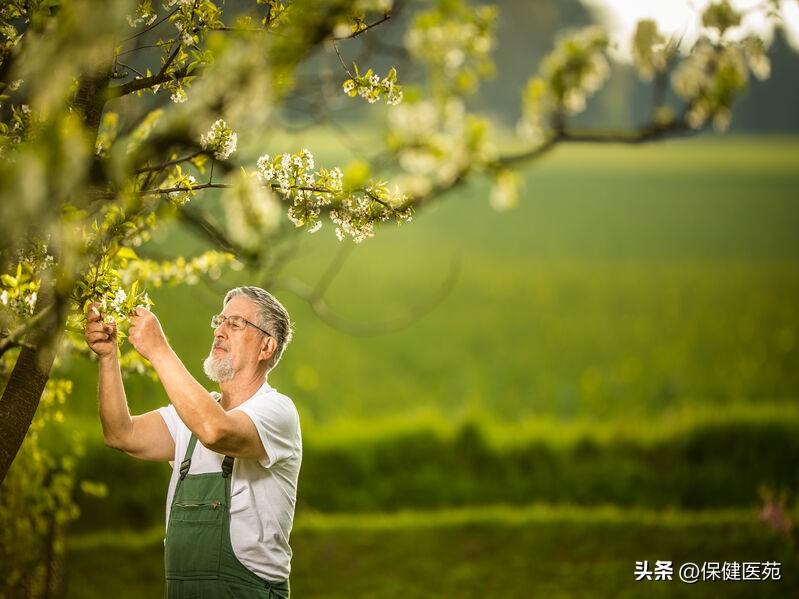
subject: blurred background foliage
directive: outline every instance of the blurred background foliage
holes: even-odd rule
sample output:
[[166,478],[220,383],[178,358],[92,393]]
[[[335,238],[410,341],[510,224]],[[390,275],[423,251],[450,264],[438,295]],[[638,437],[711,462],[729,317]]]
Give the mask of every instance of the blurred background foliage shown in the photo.
[[[354,251],[328,292],[328,303],[341,317],[379,322],[399,318],[443,284],[454,256],[460,258],[459,277],[438,307],[399,332],[356,337],[321,321],[303,300],[277,289],[296,321],[298,335],[269,382],[293,398],[301,414],[305,451],[298,495],[294,591],[303,596],[342,596],[350,592],[389,597],[406,578],[416,580],[416,596],[456,596],[464,583],[497,596],[524,596],[528,588],[563,596],[613,595],[617,589],[650,593],[629,581],[635,559],[759,559],[780,555],[787,561],[782,583],[758,583],[765,596],[787,596],[796,581],[789,572],[791,541],[759,520],[764,487],[788,491],[793,510],[799,478],[799,413],[796,406],[797,260],[795,188],[797,143],[789,139],[740,137],[672,142],[642,149],[566,148],[525,174],[527,191],[513,213],[496,213],[486,203],[487,188],[469,189],[398,231],[387,231]],[[74,569],[95,581],[86,565],[106,554],[111,537],[93,537],[89,530],[161,528],[168,468],[138,462],[102,447],[94,400],[70,403],[72,423],[95,439],[81,466],[81,475],[107,482],[108,498],[81,497],[85,514],[72,527],[94,542],[76,549]],[[170,341],[200,381],[207,316],[216,312],[224,289],[247,280],[244,272],[206,287],[157,289],[152,294]],[[312,284],[335,250],[335,239],[307,238],[291,272]],[[168,402],[159,385],[139,375],[127,381],[132,411],[143,412]],[[113,567],[148,557],[151,592],[159,588],[160,549],[157,530],[149,544],[125,549]],[[436,509],[424,525],[399,520],[373,530],[362,528],[369,513]],[[526,505],[583,506],[514,522],[515,509],[479,519],[489,505]],[[92,365],[70,365],[76,395],[94,398],[96,376]],[[333,513],[353,515],[329,530],[310,518]],[[622,519],[604,523],[597,510],[616,505]],[[736,517],[720,525],[702,518],[733,509]],[[697,513],[674,525],[668,513]],[[637,520],[636,509],[655,510],[647,521]],[[457,516],[468,505],[479,522]],[[358,574],[337,578],[344,564]],[[706,595],[719,592],[708,582]]]
[[[296,401],[305,441],[295,526],[292,588],[296,596],[555,596],[790,596],[799,590],[795,529],[799,483],[799,302],[799,209],[794,202],[799,175],[796,102],[799,61],[780,27],[768,50],[773,76],[752,86],[736,103],[729,133],[639,146],[571,144],[516,172],[519,198],[512,210],[497,210],[488,202],[497,182],[477,179],[421,210],[407,226],[383,228],[365,244],[340,243],[330,232],[289,237],[276,279],[265,269],[202,268],[194,285],[146,287],[171,343],[199,381],[212,336],[207,324],[229,286],[268,283],[296,321],[296,337],[269,382]],[[96,405],[96,363],[64,354],[52,380],[0,496],[3,549],[15,559],[2,562],[5,596],[137,597],[161,594],[163,516],[169,469],[165,464],[140,463],[103,446]],[[495,76],[464,100],[468,109],[490,115],[500,145],[509,152],[524,146],[511,133],[524,112],[519,99],[531,74],[564,29],[596,22],[595,2],[498,2]],[[282,129],[240,139],[241,161],[308,146],[320,165],[355,164],[383,140],[378,125],[389,109],[347,99],[333,119],[317,125],[298,94],[274,116]],[[632,582],[636,560],[783,562],[781,581],[737,583]],[[630,66],[614,66],[609,79],[574,122],[627,129],[647,119],[652,95]],[[165,220],[137,253],[153,261],[199,254],[208,247],[185,222]],[[146,373],[130,372],[125,383],[132,413],[140,413],[169,403],[161,386]],[[347,50],[353,57],[373,44],[399,47],[417,5],[411,4],[372,36],[360,36]],[[297,86],[342,78],[334,53],[311,56],[297,73]],[[202,200],[220,221],[225,217],[223,192],[207,190]],[[407,98],[414,95],[414,60],[398,73]],[[368,65],[383,75],[396,59],[377,55]],[[328,279],[322,299],[309,292]]]

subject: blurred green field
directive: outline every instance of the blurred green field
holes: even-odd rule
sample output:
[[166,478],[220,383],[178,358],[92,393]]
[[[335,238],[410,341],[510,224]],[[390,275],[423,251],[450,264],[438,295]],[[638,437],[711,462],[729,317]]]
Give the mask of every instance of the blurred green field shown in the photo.
[[[588,509],[563,506],[535,505],[517,509],[501,507],[477,510],[452,510],[444,512],[406,512],[391,516],[368,514],[332,516],[318,515],[298,519],[292,534],[294,553],[291,580],[292,596],[305,598],[482,597],[520,598],[537,597],[567,598],[698,597],[790,597],[799,593],[796,559],[785,540],[763,530],[751,512],[743,510],[698,513],[621,510],[610,506]],[[98,599],[112,595],[117,599],[161,596],[163,585],[162,528],[138,535],[96,534],[73,538],[69,547],[67,598]],[[781,562],[781,581],[700,581],[688,585],[677,578],[680,563],[766,561]],[[674,568],[673,580],[634,581],[635,562],[647,560],[652,570],[655,560],[671,560]]]
[[[489,208],[485,181],[456,191],[400,229],[389,226],[354,250],[326,294],[332,309],[347,321],[373,323],[404,317],[437,293],[457,255],[460,275],[442,302],[399,332],[354,336],[322,322],[305,302],[280,287],[273,288],[296,320],[296,337],[269,383],[293,398],[301,414],[305,449],[298,496],[293,589],[297,597],[492,596],[502,597],[789,596],[799,593],[794,568],[781,586],[758,583],[696,584],[630,583],[635,559],[715,560],[790,559],[790,548],[753,519],[760,484],[799,491],[799,176],[799,139],[709,137],[630,148],[611,146],[562,147],[526,171],[519,207],[501,214]],[[119,599],[160,594],[162,552],[157,535],[121,534],[161,526],[168,470],[163,464],[142,464],[103,447],[96,412],[95,365],[70,363],[63,369],[77,381],[67,416],[70,429],[84,432],[88,448],[80,474],[109,484],[107,499],[80,498],[84,516],[72,527],[76,535],[69,559],[71,597],[103,596],[116,576],[130,577],[113,587]],[[232,272],[213,284],[154,290],[155,308],[175,349],[199,380],[212,335],[207,323],[228,286],[260,283],[256,276]],[[341,247],[327,225],[314,236],[303,235],[285,275],[313,286]],[[136,375],[126,383],[131,411],[139,413],[168,403],[161,387]],[[272,152],[306,145],[316,150],[317,164],[339,164],[345,159],[335,137],[276,140]],[[151,245],[157,254],[177,245],[190,254],[198,247],[185,233],[169,227]],[[439,509],[424,527],[395,513],[407,509]],[[146,573],[146,589],[125,565],[131,559]],[[556,507],[537,512],[524,506],[541,501]],[[488,505],[512,505],[500,516]]]
[[[684,406],[795,401],[799,385],[799,214],[795,191],[799,180],[799,141],[755,138],[709,139],[672,141],[643,147],[563,147],[526,172],[523,196],[517,209],[502,214],[489,209],[485,184],[458,190],[403,228],[388,226],[355,250],[329,289],[329,305],[343,318],[368,324],[408,315],[416,304],[435,296],[456,254],[461,256],[460,276],[441,304],[402,331],[376,336],[352,336],[321,321],[301,299],[277,289],[296,321],[296,340],[269,381],[296,400],[304,423],[335,426],[336,421],[439,412],[449,418],[483,410],[504,421],[549,416],[563,420],[639,415],[644,419]],[[156,309],[174,346],[192,371],[203,381],[201,365],[212,336],[207,324],[228,284],[260,282],[247,273],[233,273],[210,288],[204,285],[155,290]],[[297,257],[286,266],[287,275],[313,284],[341,246],[328,226],[312,236],[303,235]],[[72,410],[86,428],[97,432],[94,369],[75,366],[79,374]],[[141,412],[167,403],[160,386],[136,377],[128,383],[131,408]],[[161,247],[192,246],[181,233],[168,230],[161,234]]]

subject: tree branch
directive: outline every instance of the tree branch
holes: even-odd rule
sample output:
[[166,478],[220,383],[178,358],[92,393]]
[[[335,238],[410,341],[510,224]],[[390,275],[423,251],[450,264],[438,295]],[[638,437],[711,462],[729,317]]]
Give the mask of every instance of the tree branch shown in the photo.
[[[689,136],[697,134],[699,131],[689,126],[684,116],[690,107],[687,107],[681,116],[665,124],[649,123],[633,131],[615,131],[560,129],[539,145],[518,153],[501,156],[485,165],[485,170],[490,171],[501,170],[534,160],[550,152],[559,143],[606,143],[639,144],[661,138],[684,135]],[[410,199],[398,209],[405,209],[411,206],[418,208],[427,204],[462,184],[472,171],[468,168],[460,170],[452,180],[434,187],[426,194]]]
[[144,34],[153,29],[175,14],[179,10],[180,6],[178,6],[169,13],[163,17],[147,27],[141,31],[121,40],[120,43],[121,44],[136,38]]
[[257,260],[258,256],[257,254],[240,246],[234,242],[214,223],[201,211],[184,205],[179,208],[178,214],[182,221],[188,225],[222,251],[230,252],[242,259],[249,262]]
[[675,134],[695,135],[698,131],[690,127],[682,116],[665,124],[651,123],[643,126],[637,130],[631,131],[575,130],[564,129],[556,133],[541,145],[522,153],[500,157],[496,162],[498,166],[505,167],[510,166],[536,158],[552,149],[555,145],[562,142],[581,143],[607,143],[638,144]]
[[136,52],[140,50],[151,48],[161,48],[164,46],[170,45],[175,42],[175,38],[172,38],[155,44],[151,44],[143,45],[127,50],[121,52],[116,55],[117,59],[118,58],[123,55]]
[[[25,330],[17,336],[18,330],[23,329],[23,325],[14,331],[6,335],[4,334],[0,334],[0,356],[17,347],[23,347],[32,350],[36,350],[37,346],[22,340],[19,338],[24,334]],[[27,331],[28,327],[24,327]]]
[[[137,79],[121,85],[108,87],[105,97],[106,101],[127,95],[134,92],[152,87],[166,82],[170,80],[177,80],[182,79],[188,76],[187,67],[182,67],[176,71],[169,73],[161,73],[148,77]],[[202,69],[197,67],[191,76],[199,76]]]
[[387,21],[391,18],[391,12],[385,12],[383,17],[377,21],[366,26],[364,28],[352,33],[352,34],[346,36],[334,37],[333,40],[337,41],[357,38],[359,36],[371,29],[382,24]]
[[[117,64],[122,67],[126,69],[135,73],[141,77],[145,77],[146,76],[133,67],[124,63],[120,61],[117,61]],[[124,78],[127,76],[123,74],[123,75],[119,76],[119,78]]]
[[169,67],[174,61],[180,50],[182,46],[182,42],[178,42],[176,47],[171,53],[160,70],[159,71],[156,76],[159,77],[164,76],[166,72]]
[[[458,252],[452,258],[449,271],[441,285],[434,295],[413,307],[405,316],[379,322],[365,323],[353,321],[339,315],[329,307],[323,296],[324,291],[343,265],[349,255],[341,250],[314,288],[296,279],[287,279],[276,283],[276,287],[286,289],[307,302],[318,317],[331,326],[355,336],[371,336],[394,332],[407,328],[436,307],[449,295],[460,273],[461,257]],[[318,294],[321,289],[322,295]]]
[[341,243],[338,248],[333,259],[318,281],[310,296],[311,301],[323,300],[325,294],[331,284],[346,262],[354,248],[354,244],[348,243]]
[[156,172],[177,164],[188,161],[203,154],[208,154],[207,150],[199,150],[192,154],[157,165],[152,166],[142,167],[134,171],[134,174],[142,174],[148,172]]
[[333,47],[338,58],[344,71],[351,79],[355,78],[346,65],[343,59],[337,44],[333,41]]

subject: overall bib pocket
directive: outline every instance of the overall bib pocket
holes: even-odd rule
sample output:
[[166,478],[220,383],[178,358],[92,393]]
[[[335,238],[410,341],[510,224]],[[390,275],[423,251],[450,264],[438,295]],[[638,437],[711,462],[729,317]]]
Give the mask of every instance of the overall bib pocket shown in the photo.
[[223,529],[224,506],[220,501],[192,502],[174,502],[172,509],[165,547],[165,564],[167,577],[172,577],[214,575],[218,572]]

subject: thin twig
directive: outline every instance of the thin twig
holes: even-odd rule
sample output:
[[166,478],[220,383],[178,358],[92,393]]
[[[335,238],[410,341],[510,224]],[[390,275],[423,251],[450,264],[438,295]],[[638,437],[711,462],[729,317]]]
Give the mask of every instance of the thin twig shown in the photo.
[[211,221],[209,216],[200,210],[183,204],[179,209],[178,213],[182,221],[191,226],[220,249],[224,251],[230,252],[245,261],[252,261],[257,258],[256,254],[243,248],[231,240],[216,224]]
[[33,328],[47,316],[53,310],[53,304],[49,304],[43,308],[32,317],[24,322],[15,329],[2,337],[0,341],[0,356],[13,347],[26,347],[33,350],[36,347],[21,340],[21,339],[27,332]]
[[296,279],[287,279],[276,283],[276,287],[282,287],[308,302],[315,314],[324,321],[333,327],[356,336],[368,336],[379,335],[398,331],[406,328],[413,324],[440,304],[450,294],[459,275],[461,266],[461,255],[457,252],[452,258],[449,271],[437,292],[431,297],[414,306],[405,316],[378,322],[367,323],[351,320],[341,316],[331,309],[323,298],[315,296],[315,289]]
[[179,10],[180,6],[178,6],[169,13],[163,17],[147,27],[141,31],[134,34],[120,41],[120,44],[124,43],[142,35],[156,27],[168,19],[173,15]]
[[209,31],[231,32],[246,33],[264,33],[274,35],[280,37],[288,37],[287,35],[269,28],[244,28],[225,26],[218,27],[210,27],[205,29]]
[[334,41],[332,45],[344,70],[351,79],[355,78],[349,70],[344,62],[340,52],[338,46]]
[[134,72],[140,76],[144,77],[146,76],[133,67],[124,63],[120,61],[117,61],[117,64],[124,68]]
[[382,18],[375,22],[368,25],[363,28],[349,35],[345,36],[337,37],[333,37],[333,41],[339,41],[344,40],[353,39],[361,35],[367,31],[387,21],[391,18],[391,12],[386,12]]
[[174,50],[173,50],[156,76],[161,78],[165,74],[168,68],[172,63],[176,57],[182,47],[182,43],[178,41],[178,43]]
[[146,172],[156,172],[177,164],[188,161],[207,152],[204,150],[200,150],[192,154],[157,165],[144,167],[134,170],[134,174],[142,174]]
[[164,46],[170,45],[175,42],[175,38],[174,38],[158,43],[139,46],[119,53],[116,56],[117,58],[123,55],[135,52],[139,50],[150,48],[161,48]]
[[311,294],[310,299],[315,302],[323,298],[327,290],[346,262],[355,246],[350,243],[341,243],[333,259],[321,276]]

